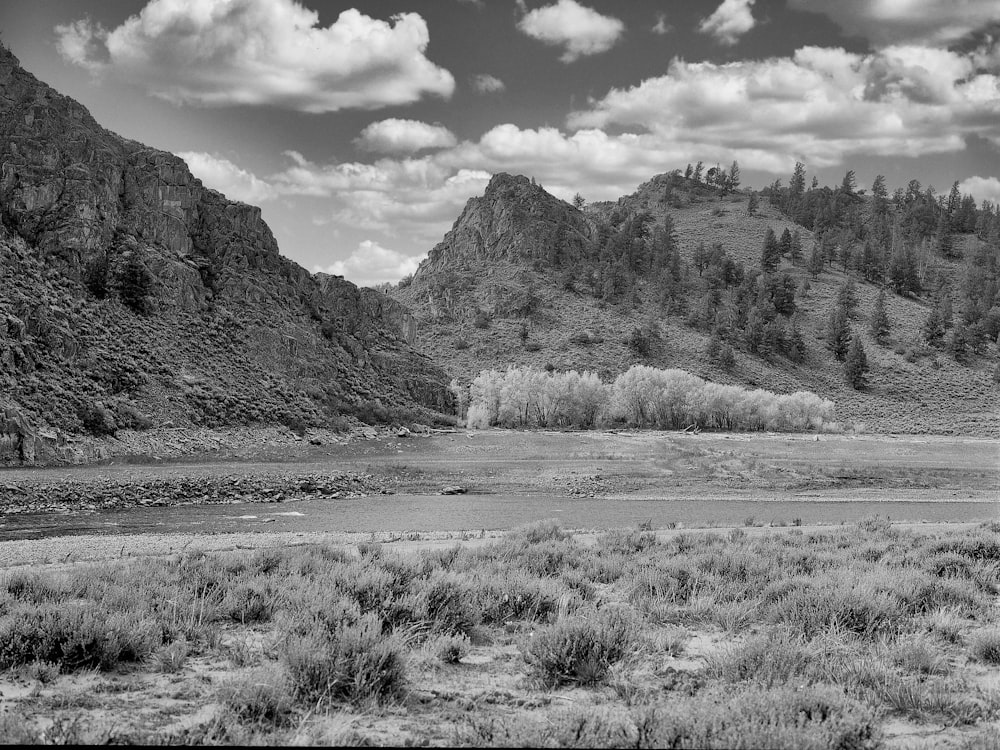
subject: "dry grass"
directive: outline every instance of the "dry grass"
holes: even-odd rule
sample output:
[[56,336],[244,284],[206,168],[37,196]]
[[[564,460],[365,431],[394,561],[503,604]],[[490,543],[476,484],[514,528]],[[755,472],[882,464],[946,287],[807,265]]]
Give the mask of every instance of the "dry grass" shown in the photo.
[[527,527],[487,545],[398,555],[369,544],[357,556],[349,549],[323,546],[82,565],[56,573],[13,572],[0,581],[0,647],[8,686],[30,679],[33,691],[14,694],[0,729],[16,741],[97,741],[233,743],[451,744],[670,747],[878,747],[894,718],[926,728],[963,727],[964,736],[987,738],[1000,717],[996,685],[1000,638],[992,588],[999,531],[985,526],[970,534],[919,535],[871,518],[858,525],[816,532],[674,534],[662,539],[649,530],[609,531],[587,546],[551,522]]

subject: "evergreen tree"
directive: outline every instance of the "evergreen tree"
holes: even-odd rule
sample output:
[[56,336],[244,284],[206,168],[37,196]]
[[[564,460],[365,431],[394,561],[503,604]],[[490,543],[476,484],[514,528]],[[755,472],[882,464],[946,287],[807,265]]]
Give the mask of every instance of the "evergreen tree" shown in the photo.
[[797,230],[791,234],[791,243],[789,253],[792,262],[797,264],[802,259],[803,251],[801,233]]
[[861,342],[860,337],[853,337],[848,350],[844,364],[845,375],[848,382],[854,389],[859,390],[863,388],[867,385],[867,381],[866,376],[869,369],[866,353]]
[[[734,369],[736,365],[735,355],[731,345],[727,343],[723,343],[721,349],[719,357],[719,366],[726,371],[730,371]],[[998,366],[998,370],[1000,370],[1000,366]]]
[[792,249],[792,237],[791,233],[787,227],[785,227],[779,240],[780,256],[790,256]]
[[787,331],[785,352],[789,359],[796,363],[800,363],[805,360],[806,350],[806,346],[804,338],[802,334],[799,319],[799,314],[792,315],[790,326]]
[[718,327],[713,329],[706,346],[704,354],[706,360],[713,365],[718,365],[720,359],[722,344],[721,336]]
[[944,336],[945,330],[939,307],[934,305],[923,325],[922,330],[923,336],[925,340],[930,346],[939,347],[941,344]]
[[121,302],[138,314],[146,314],[149,309],[149,297],[152,291],[154,278],[140,257],[138,251],[133,251],[128,256],[117,274],[116,285]]
[[691,179],[693,172],[693,167],[691,163],[688,163],[685,170],[684,177],[687,179]]
[[849,318],[854,316],[858,301],[856,285],[852,277],[848,276],[838,290],[837,299],[837,304],[844,308]]
[[824,255],[822,247],[820,243],[814,242],[808,261],[807,269],[811,275],[815,278],[823,271],[824,265]]
[[848,170],[843,179],[840,191],[845,194],[851,196],[855,195],[856,185],[855,174],[854,170]]
[[845,361],[851,339],[851,334],[846,310],[841,305],[837,305],[831,313],[828,323],[828,345],[838,361]]
[[739,166],[737,161],[734,160],[729,171],[727,181],[727,185],[730,190],[735,190],[740,184],[741,179]]
[[703,161],[699,161],[696,166],[694,170],[693,177],[694,181],[698,182],[702,182],[703,165]]
[[88,290],[98,299],[105,299],[110,291],[108,278],[110,266],[108,257],[106,253],[101,253],[93,257],[86,265],[83,274],[83,281]]
[[756,191],[752,191],[749,196],[746,210],[748,215],[754,216],[759,206],[759,197]]
[[762,250],[761,265],[762,270],[766,273],[773,273],[779,265],[781,257],[781,250],[778,241],[772,228],[768,227],[765,238]]
[[880,289],[875,301],[872,313],[869,330],[876,342],[883,345],[888,339],[891,329],[891,323],[886,308],[886,299],[884,289]]
[[888,195],[884,176],[880,174],[876,176],[872,186],[873,204],[873,215],[878,216],[886,214],[888,210]]
[[579,193],[576,193],[573,198],[573,203],[574,207],[578,209],[582,209],[586,202],[585,198]]
[[953,328],[949,344],[948,349],[957,362],[965,362],[967,358],[970,340],[968,330],[964,324],[960,322]]

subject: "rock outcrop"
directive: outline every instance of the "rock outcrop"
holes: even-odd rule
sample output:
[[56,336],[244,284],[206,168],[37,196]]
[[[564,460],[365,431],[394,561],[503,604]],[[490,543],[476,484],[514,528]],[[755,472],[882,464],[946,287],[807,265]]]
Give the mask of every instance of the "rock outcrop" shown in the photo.
[[432,249],[415,274],[415,278],[455,268],[498,261],[525,262],[540,258],[555,263],[562,254],[571,257],[582,247],[591,245],[596,239],[596,226],[584,213],[551,195],[528,178],[501,173],[493,176],[483,196],[470,199],[454,225],[441,242]]
[[0,48],[0,396],[17,405],[18,418],[6,417],[0,437],[0,462],[23,461],[37,430],[53,428],[73,434],[168,422],[207,425],[262,423],[321,424],[358,410],[449,410],[450,399],[443,370],[412,348],[415,333],[412,316],[399,303],[340,279],[317,278],[282,255],[259,209],[205,188],[179,157],[120,137],[102,128],[81,104],[55,91],[24,70],[11,52]]

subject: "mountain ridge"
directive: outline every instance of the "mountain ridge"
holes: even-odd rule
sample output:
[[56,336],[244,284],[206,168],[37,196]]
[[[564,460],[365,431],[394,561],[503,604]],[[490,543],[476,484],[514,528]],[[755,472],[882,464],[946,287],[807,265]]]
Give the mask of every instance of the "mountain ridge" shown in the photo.
[[199,425],[253,424],[328,425],[356,413],[385,419],[408,412],[428,420],[451,407],[443,371],[411,346],[412,322],[399,303],[339,278],[318,278],[282,255],[258,207],[235,201],[203,186],[179,157],[121,137],[101,127],[82,105],[39,81],[6,49],[0,51],[0,323],[0,445],[0,462],[77,458],[68,437],[167,423]]

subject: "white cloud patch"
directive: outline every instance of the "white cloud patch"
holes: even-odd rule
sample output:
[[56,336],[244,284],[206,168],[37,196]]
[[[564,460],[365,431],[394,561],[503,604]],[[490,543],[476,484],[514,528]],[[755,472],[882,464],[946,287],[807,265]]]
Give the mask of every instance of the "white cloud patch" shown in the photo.
[[479,94],[498,93],[503,91],[507,88],[502,80],[490,74],[477,74],[472,79],[472,86]]
[[665,14],[658,14],[656,22],[651,29],[652,32],[658,35],[665,35],[671,31],[672,31],[673,27],[667,23]]
[[739,39],[757,24],[750,10],[756,0],[724,0],[713,13],[702,21],[698,28],[703,33],[710,34],[719,42],[726,45],[735,45]]
[[922,47],[892,47],[870,55],[851,54],[841,49],[804,47],[791,57],[723,64],[672,62],[666,75],[649,79],[629,89],[615,89],[583,111],[570,114],[569,123],[572,128],[638,128],[659,142],[686,145],[690,153],[726,160],[739,151],[742,166],[773,171],[776,163],[788,165],[798,158],[815,167],[834,166],[853,154],[873,154],[885,156],[951,152],[964,149],[964,135],[977,134],[1000,145],[1000,77],[976,73],[970,56]]
[[178,154],[187,164],[192,174],[203,182],[205,186],[223,193],[230,199],[256,204],[275,198],[277,194],[275,190],[270,184],[238,166],[229,160],[218,156],[202,152],[182,152]]
[[605,16],[590,8],[581,5],[574,0],[559,0],[555,4],[538,8],[526,13],[518,23],[518,29],[527,35],[549,45],[561,46],[565,49],[559,60],[569,64],[581,57],[602,53],[612,48],[624,32],[624,23],[617,18]]
[[319,27],[319,14],[291,0],[152,0],[139,12],[111,31],[85,20],[55,27],[58,51],[66,60],[96,73],[109,74],[141,86],[152,95],[174,103],[208,106],[269,105],[313,113],[332,112],[345,109],[372,109],[415,102],[427,95],[451,97],[455,84],[452,74],[431,62],[424,54],[430,39],[425,19],[414,13],[398,14],[389,22],[373,19],[354,9],[344,11],[331,26]]
[[964,180],[959,183],[959,189],[963,194],[974,196],[978,203],[986,199],[995,205],[1000,205],[1000,179],[993,177],[987,177],[973,176]]
[[414,120],[392,118],[372,123],[366,127],[355,141],[356,145],[363,150],[388,154],[411,154],[422,150],[446,148],[456,145],[457,140],[454,134],[444,126],[437,124],[433,125]]
[[386,282],[395,283],[405,276],[414,273],[424,256],[412,257],[391,249],[386,248],[374,241],[364,239],[346,260],[338,261],[326,267],[314,266],[312,271],[342,276],[360,286],[372,286]]
[[1000,21],[1000,11],[996,0],[789,0],[789,6],[794,9],[822,13],[829,17],[849,33],[863,36],[878,44],[921,43],[942,44],[959,40],[975,30]]

